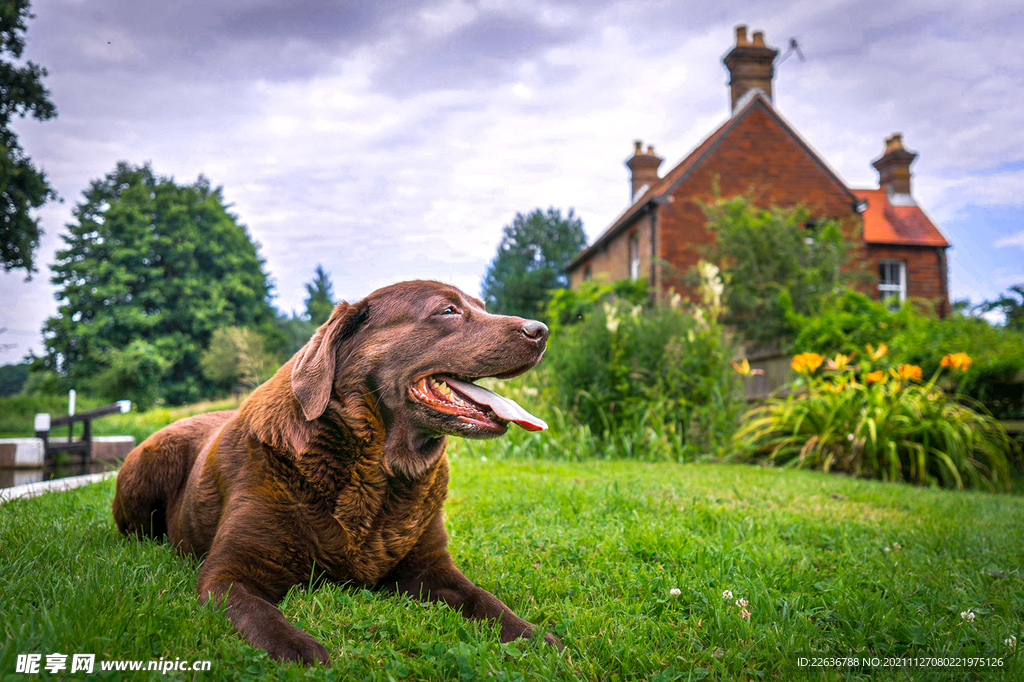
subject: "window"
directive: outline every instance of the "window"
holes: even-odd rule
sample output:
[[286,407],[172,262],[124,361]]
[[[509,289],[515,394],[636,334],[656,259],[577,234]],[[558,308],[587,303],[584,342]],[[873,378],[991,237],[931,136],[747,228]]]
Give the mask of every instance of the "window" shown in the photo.
[[890,309],[896,309],[906,298],[906,262],[901,260],[880,260],[879,265],[880,278],[878,287],[881,299],[886,302]]
[[629,276],[631,280],[637,280],[640,276],[640,252],[638,235],[634,233],[629,237]]
[[592,270],[591,265],[587,264],[584,269],[582,277],[583,281],[590,281],[592,277]]

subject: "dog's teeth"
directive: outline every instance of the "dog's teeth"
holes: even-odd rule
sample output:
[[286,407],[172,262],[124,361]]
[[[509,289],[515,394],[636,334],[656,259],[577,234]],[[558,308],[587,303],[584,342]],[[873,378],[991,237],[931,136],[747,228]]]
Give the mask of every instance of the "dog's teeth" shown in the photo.
[[439,392],[446,396],[451,396],[451,389],[444,382],[440,382],[437,386]]

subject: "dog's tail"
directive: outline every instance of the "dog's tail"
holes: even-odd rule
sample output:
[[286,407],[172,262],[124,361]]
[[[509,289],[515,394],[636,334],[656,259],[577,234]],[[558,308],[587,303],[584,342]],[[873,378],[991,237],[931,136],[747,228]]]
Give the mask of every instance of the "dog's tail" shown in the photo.
[[156,538],[166,537],[168,530],[168,510],[179,501],[186,485],[193,465],[210,433],[220,428],[235,412],[231,411],[204,414],[181,420],[153,434],[129,453],[117,476],[116,491],[112,507],[114,519],[120,531],[126,535]]

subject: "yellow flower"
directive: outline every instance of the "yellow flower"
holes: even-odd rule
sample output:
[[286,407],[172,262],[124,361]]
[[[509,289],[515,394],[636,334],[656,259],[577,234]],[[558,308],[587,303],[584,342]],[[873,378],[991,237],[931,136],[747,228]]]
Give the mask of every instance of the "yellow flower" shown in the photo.
[[966,354],[962,352],[957,352],[959,353],[950,354],[943,357],[940,363],[941,367],[951,367],[954,369],[966,372],[969,368],[972,362],[971,358]]
[[845,379],[843,381],[834,384],[830,382],[825,382],[824,388],[831,393],[837,394],[841,392],[846,389],[848,385]]
[[885,382],[885,376],[884,371],[878,370],[868,373],[865,377],[866,383],[874,383],[878,382],[883,383]]
[[823,363],[823,357],[816,353],[806,352],[795,356],[791,364],[792,368],[796,371],[803,374],[811,374]]
[[919,366],[907,364],[901,364],[898,369],[900,377],[903,379],[920,381],[922,378],[922,371]]
[[876,361],[882,357],[887,353],[887,345],[881,342],[877,348],[878,349],[873,348],[871,344],[867,344],[866,348],[871,359]]
[[849,356],[842,354],[837,354],[834,359],[828,359],[826,363],[826,367],[831,370],[841,370],[845,368],[853,357],[853,353]]
[[735,370],[742,375],[747,376],[761,374],[765,374],[764,369],[751,369],[747,359],[743,359],[740,363],[734,361],[730,362]]

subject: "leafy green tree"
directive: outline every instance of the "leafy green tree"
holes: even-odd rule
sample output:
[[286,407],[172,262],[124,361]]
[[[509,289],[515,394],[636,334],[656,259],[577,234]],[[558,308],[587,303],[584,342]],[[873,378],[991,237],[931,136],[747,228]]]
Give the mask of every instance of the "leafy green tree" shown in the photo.
[[703,206],[709,221],[708,226],[716,239],[708,250],[709,257],[721,266],[726,284],[724,324],[733,325],[747,340],[765,342],[791,336],[795,331],[792,316],[811,313],[828,296],[857,281],[860,272],[850,266],[852,253],[857,236],[851,226],[834,221],[812,221],[805,207],[763,209],[757,206],[747,197],[740,195],[715,201]]
[[304,346],[314,334],[318,326],[307,319],[305,315],[301,315],[293,311],[291,315],[280,313],[276,319],[275,326],[280,338],[279,343],[273,345],[274,352],[280,357],[287,359]]
[[517,213],[511,225],[505,226],[502,240],[486,274],[483,289],[483,300],[492,312],[536,318],[543,316],[548,297],[553,290],[568,287],[568,277],[563,270],[585,245],[586,240],[581,219],[577,218],[571,208],[564,218],[559,209],[550,208],[545,212],[538,208],[526,215]]
[[[42,122],[54,118],[57,112],[42,81],[48,71],[31,61],[19,64],[25,45],[26,20],[33,18],[28,0],[4,0],[0,6],[0,266],[5,271],[20,268],[30,274],[35,271],[33,254],[39,245],[40,231],[38,221],[30,212],[56,196],[42,171],[38,169],[20,146],[17,135],[11,130],[11,120],[16,115],[23,118],[29,115]],[[9,55],[13,60],[1,58]]]
[[161,379],[169,366],[169,361],[156,345],[141,339],[135,339],[123,348],[114,348],[109,351],[105,365],[90,384],[91,393],[110,401],[125,399],[130,399],[138,411],[145,411],[161,400]]
[[317,327],[327,321],[334,307],[332,284],[328,273],[324,271],[322,265],[318,264],[315,271],[315,277],[313,281],[305,285],[307,292],[307,297],[305,301],[307,317]]
[[271,376],[278,366],[276,360],[266,349],[262,336],[254,330],[236,327],[217,329],[213,334],[207,349],[201,356],[200,363],[203,374],[209,380],[230,389],[240,384],[250,387],[256,387]]
[[217,390],[198,372],[199,358],[215,329],[232,326],[271,327],[274,319],[263,262],[243,225],[225,208],[221,194],[202,176],[193,184],[179,185],[169,178],[158,178],[148,164],[138,167],[122,162],[108,176],[92,182],[77,207],[52,270],[60,312],[44,324],[45,353],[35,368],[54,371],[76,387],[106,394],[106,387],[96,384],[114,376],[103,371],[127,357],[113,352],[126,349],[137,340],[149,345],[131,350],[132,361],[159,355],[166,363],[150,362],[145,369],[157,387],[157,396],[173,404],[194,401]]
[[0,397],[19,394],[24,387],[28,377],[29,364],[25,363],[19,364],[7,364],[0,367]]
[[[986,312],[999,311],[1005,316],[1005,326],[1009,329],[1024,331],[1024,284],[1011,287],[1007,293],[992,301],[986,301],[979,305],[979,309]],[[1020,297],[1019,301],[1013,294]]]

